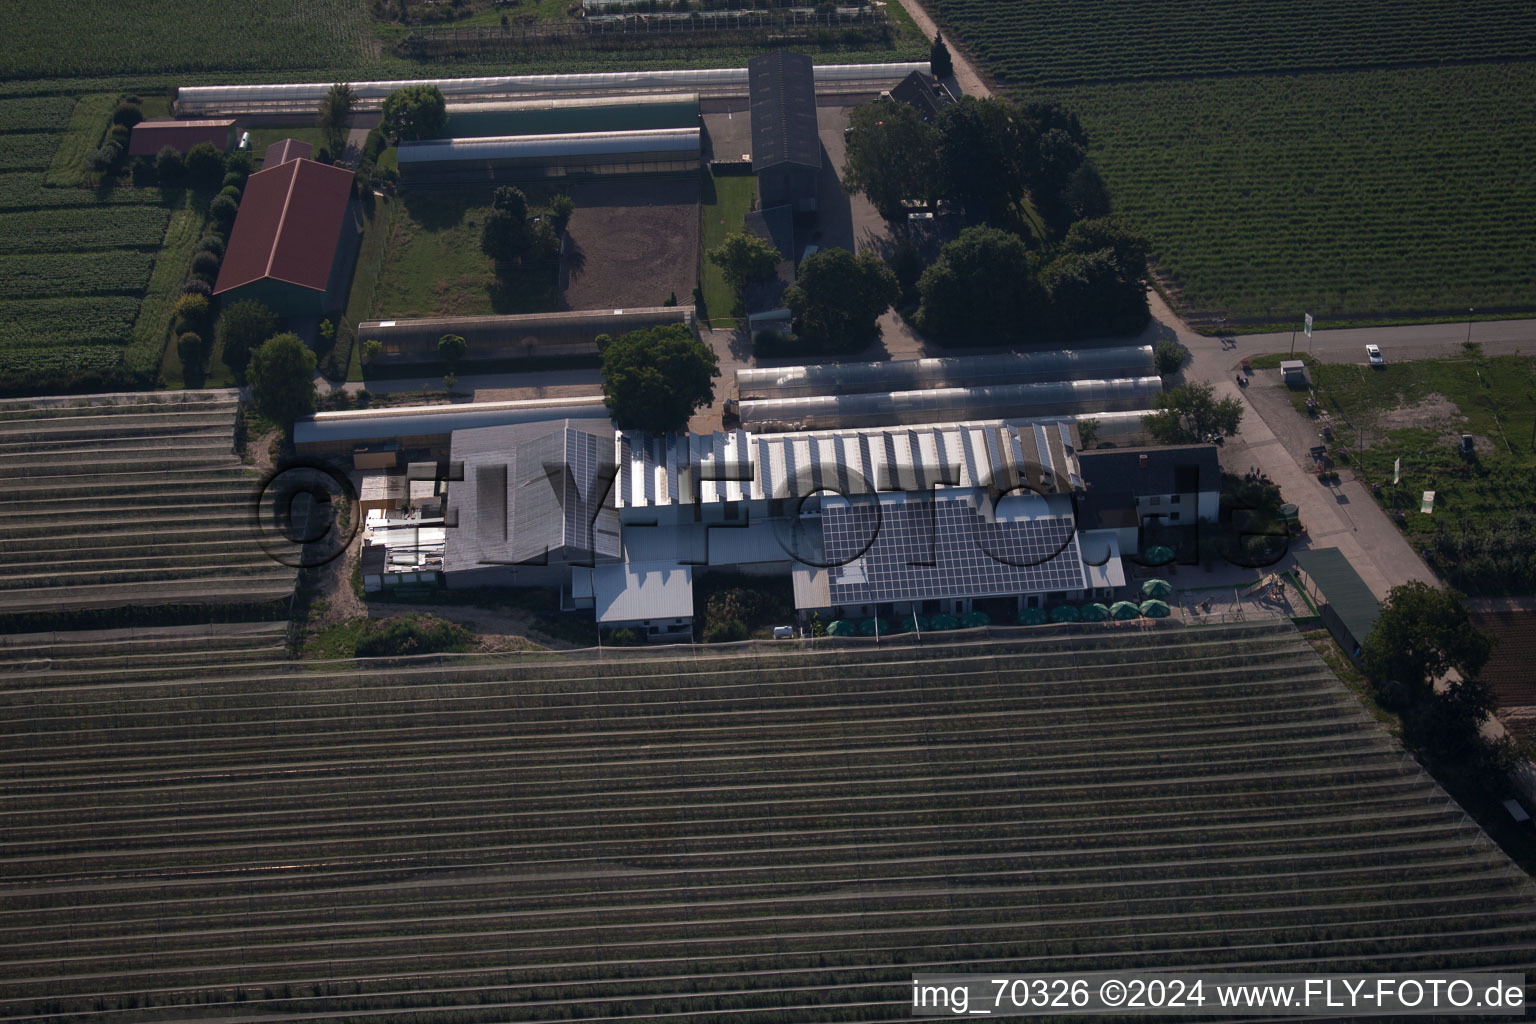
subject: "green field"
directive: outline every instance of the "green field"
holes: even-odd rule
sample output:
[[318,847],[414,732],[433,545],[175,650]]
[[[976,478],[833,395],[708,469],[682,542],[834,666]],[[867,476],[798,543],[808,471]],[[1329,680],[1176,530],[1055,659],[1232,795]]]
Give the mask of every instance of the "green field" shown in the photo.
[[[553,268],[515,270],[499,281],[492,261],[480,248],[482,226],[489,209],[489,196],[470,196],[460,190],[411,194],[395,206],[368,317],[412,317],[553,311],[559,302]],[[529,195],[530,207],[539,201]]]
[[[1516,355],[1488,358],[1470,354],[1459,358],[1394,362],[1377,371],[1351,364],[1320,363],[1308,358],[1308,372],[1323,408],[1335,418],[1335,458],[1354,469],[1364,484],[1380,486],[1379,501],[1389,513],[1403,513],[1402,527],[1418,548],[1428,549],[1430,566],[1449,583],[1473,594],[1529,594],[1536,568],[1536,358]],[[1462,432],[1476,437],[1477,458],[1464,460],[1456,449]],[[1436,492],[1433,514],[1419,512],[1422,492]],[[1298,414],[1304,415],[1305,392],[1293,393]],[[1400,483],[1393,486],[1394,462],[1401,465]],[[1357,450],[1362,439],[1365,445],[1362,458]]]
[[1476,307],[1508,316],[1536,313],[1536,193],[1528,174],[1536,153],[1536,108],[1526,100],[1536,89],[1536,20],[1514,3],[1411,0],[1407,3],[1265,0],[1240,5],[1206,0],[1044,0],[1025,4],[988,0],[943,0],[941,21],[1001,89],[1023,99],[1055,97],[1080,115],[1117,207],[1150,231],[1156,272],[1178,309],[1198,323],[1225,315],[1230,325],[1290,323],[1304,312],[1355,323],[1432,319]]
[[736,302],[735,292],[726,282],[719,268],[709,261],[704,254],[721,243],[727,233],[742,230],[743,218],[751,209],[756,197],[756,177],[749,175],[730,175],[714,176],[706,170],[701,195],[700,282],[711,323],[720,326],[734,326],[738,321],[731,314]]

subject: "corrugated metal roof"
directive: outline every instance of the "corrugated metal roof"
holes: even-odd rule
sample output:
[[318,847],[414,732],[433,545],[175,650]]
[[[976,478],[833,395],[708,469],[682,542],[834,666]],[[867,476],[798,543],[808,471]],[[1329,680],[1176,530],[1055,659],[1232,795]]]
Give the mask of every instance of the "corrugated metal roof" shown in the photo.
[[813,64],[808,55],[783,50],[752,58],[748,66],[752,135],[752,168],[755,174],[774,166],[790,164],[817,169],[821,168],[821,147],[818,130]]
[[624,562],[591,568],[596,619],[601,624],[675,618],[693,618],[692,567],[662,562],[640,563]]
[[200,142],[209,142],[222,152],[228,148],[230,134],[236,122],[232,119],[212,119],[208,120],[153,120],[141,121],[131,129],[128,151],[129,157],[154,156],[167,144],[184,153]]
[[1295,551],[1295,562],[1314,583],[1326,602],[1357,643],[1363,643],[1373,630],[1381,611],[1381,604],[1340,550],[1335,547]]
[[353,171],[305,159],[295,159],[249,176],[214,292],[216,295],[262,279],[272,279],[320,291],[326,290],[352,187]]
[[295,423],[295,444],[320,444],[379,439],[395,439],[449,434],[473,428],[564,419],[597,419],[606,423],[608,417],[604,399],[600,395],[590,397],[552,398],[509,402],[495,402],[401,407],[322,413]]
[[924,490],[941,485],[1010,489],[1020,486],[1046,491],[1068,491],[1080,477],[1069,433],[1034,426],[1014,427],[998,421],[780,434],[718,433],[710,435],[655,435],[623,430],[617,436],[619,477],[615,487],[618,508],[637,508],[689,503],[801,497],[823,488],[851,494],[898,490]]

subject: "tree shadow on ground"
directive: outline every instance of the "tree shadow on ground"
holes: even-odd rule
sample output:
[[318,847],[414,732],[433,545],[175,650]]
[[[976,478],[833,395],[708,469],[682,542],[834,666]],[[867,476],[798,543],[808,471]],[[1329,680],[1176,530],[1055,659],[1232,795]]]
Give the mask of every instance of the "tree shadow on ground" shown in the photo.
[[429,190],[409,189],[402,194],[401,201],[410,218],[425,230],[435,231],[456,226],[463,222],[468,210],[489,203],[489,196],[479,195],[479,190],[466,188],[447,190]]

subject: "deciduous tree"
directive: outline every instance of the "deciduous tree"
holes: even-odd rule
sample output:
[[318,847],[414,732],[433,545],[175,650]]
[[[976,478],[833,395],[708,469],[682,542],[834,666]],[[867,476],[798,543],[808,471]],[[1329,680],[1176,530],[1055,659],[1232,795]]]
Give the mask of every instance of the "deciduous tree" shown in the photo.
[[684,324],[673,324],[632,332],[611,340],[602,350],[603,389],[606,403],[619,427],[662,433],[684,429],[693,412],[714,401],[713,379],[719,376],[718,358],[711,348],[699,341]]
[[1435,588],[1419,580],[1393,587],[1371,634],[1362,642],[1362,657],[1367,674],[1379,684],[1394,682],[1408,689],[1410,699],[1427,697],[1433,682],[1454,668],[1463,678],[1473,678],[1490,658],[1496,640],[1473,626],[1462,595],[1454,590]]
[[357,95],[348,83],[338,83],[331,86],[321,101],[317,115],[317,126],[331,151],[340,154],[345,148],[348,123]]
[[802,339],[818,342],[830,350],[842,352],[856,351],[877,340],[881,334],[876,320],[900,297],[900,287],[891,268],[870,250],[856,255],[840,248],[827,248],[813,254],[800,263],[795,284],[785,293],[785,302],[793,312],[795,330]]
[[1154,403],[1159,411],[1143,418],[1144,425],[1158,442],[1164,444],[1195,443],[1211,433],[1229,437],[1236,434],[1244,411],[1241,400],[1231,397],[1216,400],[1212,384],[1204,381],[1193,381],[1158,395]]
[[938,129],[924,122],[915,107],[886,97],[857,107],[851,112],[845,163],[842,176],[844,189],[850,193],[862,191],[879,213],[889,221],[904,216],[903,200],[918,200],[931,203],[943,194],[940,175]]
[[749,284],[772,279],[782,258],[780,252],[771,244],[753,233],[740,231],[727,234],[720,245],[706,252],[706,258],[720,269],[723,277],[738,293]]
[[316,397],[314,380],[316,365],[315,355],[296,334],[284,333],[270,338],[252,352],[246,376],[252,388],[254,404],[260,413],[290,433],[295,420],[314,413]]
[[235,302],[224,308],[216,326],[216,338],[222,350],[222,359],[234,372],[237,379],[243,380],[253,351],[278,332],[281,323],[277,314],[258,301],[248,299]]
[[938,259],[920,275],[917,286],[921,302],[916,321],[926,333],[946,344],[995,344],[1017,340],[1038,330],[1044,298],[1031,270],[1029,254],[1023,242],[1016,236],[996,228],[977,226],[968,228],[942,249]]
[[434,85],[414,85],[395,90],[386,97],[382,106],[382,123],[387,133],[401,140],[414,140],[439,137],[446,120],[446,104],[442,92]]

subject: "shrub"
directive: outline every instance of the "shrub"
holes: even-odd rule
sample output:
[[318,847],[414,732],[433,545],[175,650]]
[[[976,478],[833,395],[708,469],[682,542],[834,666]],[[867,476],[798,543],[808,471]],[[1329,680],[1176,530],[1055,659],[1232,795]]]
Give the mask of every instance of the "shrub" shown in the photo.
[[794,333],[771,330],[763,330],[758,332],[753,341],[753,354],[761,358],[768,358],[801,354],[806,351],[806,347]]
[[131,136],[131,129],[122,125],[115,125],[108,131],[107,140],[116,143],[122,151],[127,149]]
[[1155,362],[1160,375],[1167,376],[1177,373],[1185,365],[1190,355],[1181,345],[1166,339],[1157,342],[1155,349]]
[[603,642],[611,646],[642,646],[645,642],[642,636],[634,630],[628,629],[617,629],[606,632]]
[[130,100],[126,98],[116,105],[111,116],[111,124],[131,129],[135,125],[143,121],[144,116],[137,100]]
[[703,632],[703,639],[705,643],[712,643],[733,642],[746,640],[749,634],[746,625],[739,619],[727,619],[720,621],[712,621]]
[[219,256],[206,250],[200,250],[194,253],[191,262],[191,269],[193,273],[200,276],[207,275],[212,275],[216,278],[221,261]]
[[198,243],[197,251],[211,253],[221,260],[225,254],[225,243],[221,237],[209,234],[203,237]]
[[[254,170],[254,157],[252,153],[246,150],[238,150],[225,156],[225,168],[226,172],[224,184],[236,184],[243,189],[245,181]],[[230,176],[238,176],[239,182],[229,182]]]
[[552,199],[549,206],[549,211],[555,231],[560,232],[564,231],[574,211],[574,202],[569,195],[559,194]]
[[372,395],[370,391],[365,388],[360,390],[355,394],[356,401],[359,406],[366,406],[370,404],[372,400]]
[[225,172],[225,159],[223,153],[210,142],[199,142],[191,147],[186,158],[186,171],[190,180],[199,187],[215,187],[221,180]]
[[178,299],[174,308],[174,317],[177,324],[176,332],[179,334],[189,332],[206,333],[211,317],[211,305],[208,297],[200,294],[186,293]]
[[416,614],[390,617],[371,624],[369,634],[358,640],[354,651],[358,657],[383,657],[467,650],[473,642],[474,636],[466,627],[426,614]]
[[218,223],[225,226],[232,224],[238,212],[238,204],[232,199],[227,196],[220,195],[214,198],[209,207],[210,216]]
[[212,290],[212,286],[206,281],[201,278],[190,278],[183,286],[182,290],[184,294],[195,294],[205,296],[211,298]]
[[108,170],[117,165],[122,155],[122,149],[117,143],[109,141],[100,148],[93,159],[93,167],[97,170],[103,171]]
[[177,350],[184,368],[190,371],[200,369],[205,355],[204,345],[202,337],[194,332],[186,332],[179,335],[177,342]]
[[184,178],[186,171],[185,159],[180,152],[171,146],[167,145],[160,150],[155,158],[154,165],[156,177],[162,182],[168,184],[178,183]]
[[242,189],[233,185],[226,185],[220,189],[218,196],[229,198],[238,204],[242,196]]
[[222,311],[217,324],[217,339],[222,348],[224,361],[235,373],[237,380],[243,381],[251,352],[277,333],[280,327],[280,320],[274,312],[255,300],[242,300],[231,304]]

